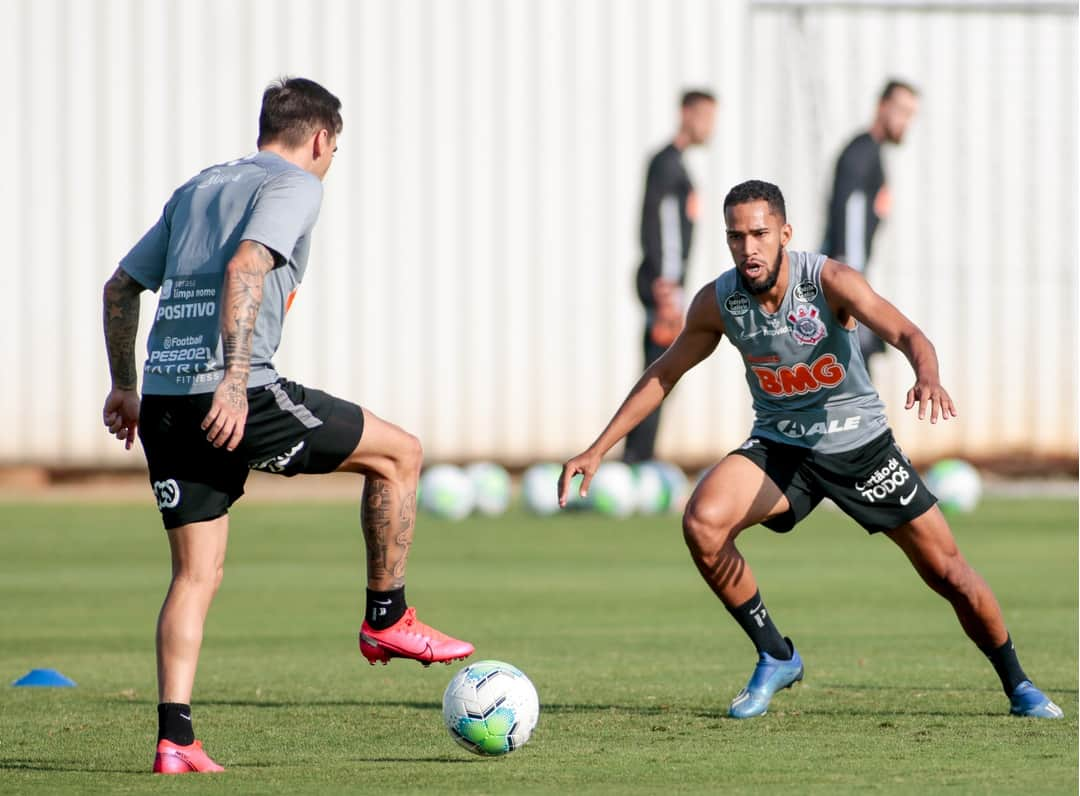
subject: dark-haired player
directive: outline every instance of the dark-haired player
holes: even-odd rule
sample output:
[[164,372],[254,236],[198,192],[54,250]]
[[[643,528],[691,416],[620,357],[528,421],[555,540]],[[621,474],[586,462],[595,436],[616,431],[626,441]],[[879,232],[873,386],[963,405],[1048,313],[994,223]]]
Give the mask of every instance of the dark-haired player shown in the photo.
[[[322,201],[322,180],[330,167],[342,127],[339,99],[314,81],[293,77],[270,85],[263,94],[257,153],[204,170],[173,192],[159,220],[127,254],[104,287],[104,327],[112,384],[103,409],[104,425],[130,449],[137,430],[149,465],[149,476],[172,550],[172,580],[157,623],[159,737],[153,771],[171,773],[222,771],[194,738],[190,703],[206,614],[222,578],[228,531],[228,508],[241,496],[250,469],[285,475],[344,471],[364,474],[361,522],[367,548],[367,607],[360,634],[360,650],[369,661],[412,658],[426,664],[469,656],[474,647],[420,623],[404,598],[406,559],[413,535],[422,450],[417,438],[352,403],[283,379],[272,365],[287,310],[306,270],[311,236]],[[142,291],[160,292],[139,397],[134,347]]]
[[[681,96],[678,129],[672,141],[652,157],[647,168],[640,224],[642,259],[636,274],[637,293],[645,312],[643,343],[644,367],[648,366],[660,356],[677,336],[684,322],[685,307],[683,289],[699,201],[682,155],[689,147],[705,145],[711,137],[715,123],[718,102],[713,94],[703,90],[687,90]],[[623,460],[629,464],[653,459],[661,412],[657,408],[627,435]]]
[[884,533],[902,549],[926,584],[950,602],[966,634],[987,655],[1001,681],[1014,715],[1060,719],[1062,711],[1030,682],[1019,663],[994,593],[962,556],[935,499],[896,444],[859,351],[855,328],[863,323],[905,354],[916,375],[905,404],[934,423],[957,415],[952,400],[939,382],[937,355],[927,337],[851,268],[818,254],[786,250],[792,232],[778,187],[752,180],[732,188],[724,202],[728,245],[736,265],[700,290],[691,304],[685,329],[668,351],[647,369],[595,443],[564,465],[559,487],[560,504],[565,505],[571,477],[583,473],[583,495],[606,452],[642,418],[657,407],[682,375],[710,355],[725,334],[743,357],[756,416],[750,438],[706,474],[693,493],[683,517],[684,537],[699,571],[755,645],[759,658],[751,679],[730,705],[729,716],[747,718],[764,714],[774,693],[803,679],[803,662],[792,642],[780,634],[762,600],[755,577],[734,544],[740,532],[759,523],[779,532],[789,531],[827,496],[870,533]]
[[[844,148],[835,165],[832,190],[828,205],[825,236],[822,253],[865,274],[871,255],[873,240],[879,225],[891,212],[892,198],[883,167],[881,149],[884,144],[899,145],[918,109],[918,93],[910,83],[894,79],[887,82],[880,95],[871,127],[857,135]],[[884,342],[865,326],[859,326],[860,349],[869,367],[871,356],[884,352]]]

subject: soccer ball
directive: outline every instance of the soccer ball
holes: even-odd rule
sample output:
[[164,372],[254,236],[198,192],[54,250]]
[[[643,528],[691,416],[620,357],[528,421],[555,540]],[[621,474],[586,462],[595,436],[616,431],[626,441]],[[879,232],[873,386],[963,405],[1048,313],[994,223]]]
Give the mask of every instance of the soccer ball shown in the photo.
[[666,462],[653,460],[636,464],[631,467],[635,475],[638,500],[637,510],[646,514],[656,514],[666,512],[679,512],[684,508],[688,495],[688,481],[682,470],[674,465]]
[[484,756],[500,756],[518,749],[528,741],[539,717],[539,704],[536,689],[526,675],[514,666],[500,661],[487,660],[472,663],[461,669],[448,685],[443,695],[443,718],[450,736],[461,746],[476,754]]
[[[558,484],[562,471],[561,465],[553,463],[537,463],[525,470],[522,481],[522,493],[526,507],[533,513],[543,516],[551,515],[559,511],[558,496]],[[579,494],[582,478],[579,474],[571,480],[568,492],[567,508],[581,508],[584,503]]]
[[600,513],[620,518],[628,516],[635,510],[637,501],[635,479],[631,468],[623,462],[609,461],[601,464],[597,470],[590,485],[588,498],[590,506]]
[[671,512],[682,512],[690,495],[690,484],[683,470],[673,464],[665,462],[655,462],[664,480],[668,500],[666,509]]
[[530,466],[524,473],[522,483],[522,492],[526,506],[531,512],[543,516],[553,514],[559,510],[557,490],[561,468],[553,463],[540,463]]
[[644,514],[657,514],[667,510],[668,497],[663,475],[654,462],[641,462],[631,466],[635,481],[636,501],[636,510]]
[[950,511],[971,512],[979,502],[982,491],[981,479],[978,472],[971,464],[959,459],[945,459],[934,464],[927,473],[926,482],[931,492],[936,495],[943,510]]
[[485,515],[494,516],[503,514],[508,508],[511,498],[511,481],[509,473],[500,465],[489,462],[477,462],[466,467],[465,472],[473,484],[476,510]]
[[460,520],[470,515],[475,503],[474,484],[461,468],[446,463],[429,467],[421,475],[419,487],[420,496],[419,503],[421,508],[442,518],[454,520]]

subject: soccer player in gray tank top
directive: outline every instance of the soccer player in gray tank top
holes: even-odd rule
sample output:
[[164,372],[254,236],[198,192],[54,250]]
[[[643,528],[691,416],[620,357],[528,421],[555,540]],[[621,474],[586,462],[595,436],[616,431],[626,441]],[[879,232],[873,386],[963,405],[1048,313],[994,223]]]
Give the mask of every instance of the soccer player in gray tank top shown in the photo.
[[925,583],[951,604],[965,633],[988,658],[1001,681],[1013,715],[1061,719],[1062,710],[1033,685],[1021,667],[994,593],[962,556],[937,502],[894,440],[859,349],[857,329],[860,322],[904,354],[915,372],[915,383],[906,396],[906,408],[933,423],[957,416],[953,402],[940,383],[935,349],[919,328],[874,290],[856,270],[820,255],[786,250],[792,234],[782,194],[774,184],[753,180],[733,187],[724,201],[728,245],[736,266],[700,289],[691,304],[684,330],[667,352],[647,369],[597,439],[587,450],[565,462],[559,484],[559,503],[565,507],[572,477],[583,474],[580,492],[584,496],[604,454],[661,403],[682,375],[709,356],[726,334],[743,358],[756,417],[749,439],[701,478],[682,517],[685,541],[702,576],[755,645],[759,660],[747,684],[729,706],[731,718],[763,716],[774,693],[804,678],[803,662],[794,644],[777,629],[762,600],[754,574],[734,544],[740,532],[759,523],[780,533],[789,531],[826,496],[871,533],[884,533],[901,548]]

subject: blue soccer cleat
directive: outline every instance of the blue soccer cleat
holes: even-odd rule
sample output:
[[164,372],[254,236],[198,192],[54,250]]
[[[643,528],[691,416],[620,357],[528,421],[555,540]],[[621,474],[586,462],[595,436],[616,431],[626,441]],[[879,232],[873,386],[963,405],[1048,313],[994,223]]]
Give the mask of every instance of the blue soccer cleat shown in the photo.
[[1010,696],[1010,714],[1022,717],[1045,718],[1057,719],[1065,717],[1062,709],[1053,702],[1035,686],[1029,681],[1025,680],[1018,685]]
[[729,709],[730,718],[743,719],[764,715],[767,711],[772,696],[779,690],[790,687],[795,683],[803,679],[804,670],[800,655],[794,647],[790,639],[784,638],[792,652],[791,660],[779,660],[764,652],[759,653],[759,660],[747,685],[734,699]]

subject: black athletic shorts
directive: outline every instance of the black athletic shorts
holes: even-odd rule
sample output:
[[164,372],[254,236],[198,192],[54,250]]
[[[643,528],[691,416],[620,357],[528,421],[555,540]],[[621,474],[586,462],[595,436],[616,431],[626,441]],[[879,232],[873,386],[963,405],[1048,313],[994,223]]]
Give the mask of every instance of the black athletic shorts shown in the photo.
[[363,433],[364,419],[360,406],[283,379],[248,391],[248,414],[242,441],[233,452],[211,446],[201,425],[212,404],[213,392],[185,396],[143,395],[138,430],[148,463],[150,480],[166,529],[221,517],[241,495],[250,469],[284,475],[332,473],[353,452]]
[[790,504],[790,510],[765,522],[766,527],[781,533],[789,531],[827,497],[870,533],[892,530],[920,516],[932,507],[937,501],[903,452],[896,444],[891,431],[887,431],[863,446],[843,453],[816,453],[811,449],[782,443],[759,437],[752,437],[732,453],[748,458],[764,471],[786,496]]

